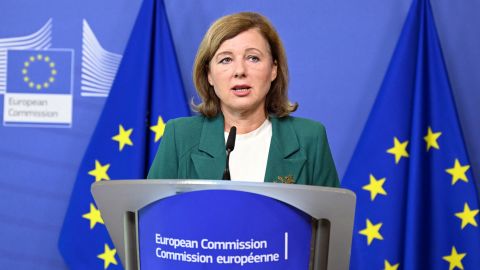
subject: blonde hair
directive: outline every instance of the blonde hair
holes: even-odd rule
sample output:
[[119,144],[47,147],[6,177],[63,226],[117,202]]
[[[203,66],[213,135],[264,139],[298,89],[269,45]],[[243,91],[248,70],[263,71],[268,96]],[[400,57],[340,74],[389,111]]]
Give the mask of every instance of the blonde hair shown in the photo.
[[272,56],[272,59],[277,66],[277,77],[272,83],[269,91],[266,97],[265,108],[266,113],[281,117],[287,116],[298,108],[298,103],[291,103],[288,99],[288,68],[285,50],[280,39],[278,34],[273,26],[266,17],[254,12],[243,12],[225,16],[219,19],[212,24],[205,35],[199,47],[195,60],[193,71],[193,80],[198,94],[203,102],[197,105],[193,104],[195,110],[207,117],[213,117],[220,113],[220,100],[216,95],[213,88],[208,81],[209,64],[218,49],[224,41],[232,38],[245,31],[252,29],[258,29],[260,33],[268,42]]

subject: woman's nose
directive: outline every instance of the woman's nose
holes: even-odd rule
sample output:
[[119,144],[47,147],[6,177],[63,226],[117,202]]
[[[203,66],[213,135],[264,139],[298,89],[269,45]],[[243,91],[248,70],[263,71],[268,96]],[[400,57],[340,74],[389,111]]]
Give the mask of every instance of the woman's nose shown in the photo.
[[246,76],[246,72],[245,63],[243,61],[239,61],[235,66],[234,75],[235,78],[242,78]]

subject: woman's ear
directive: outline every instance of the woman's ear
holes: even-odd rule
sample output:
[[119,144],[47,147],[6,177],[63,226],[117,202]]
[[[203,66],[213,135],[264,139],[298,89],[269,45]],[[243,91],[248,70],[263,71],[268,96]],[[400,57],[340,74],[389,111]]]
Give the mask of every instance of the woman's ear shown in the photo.
[[208,65],[206,66],[207,74],[207,78],[210,85],[213,86],[213,78],[211,76],[210,70]]
[[271,81],[274,81],[276,79],[277,75],[277,71],[278,67],[277,60],[274,60],[273,62],[271,74]]

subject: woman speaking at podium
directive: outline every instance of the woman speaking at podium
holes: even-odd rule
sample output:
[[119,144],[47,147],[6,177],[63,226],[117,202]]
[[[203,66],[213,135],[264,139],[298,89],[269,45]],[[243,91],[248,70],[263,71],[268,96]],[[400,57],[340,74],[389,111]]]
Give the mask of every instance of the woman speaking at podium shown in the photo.
[[193,78],[197,92],[202,102],[195,106],[199,116],[174,119],[168,122],[157,154],[147,177],[153,179],[230,179],[234,181],[271,182],[327,186],[337,187],[339,182],[323,125],[314,121],[290,116],[298,107],[297,103],[291,103],[288,99],[288,67],[284,48],[276,31],[270,22],[262,15],[250,12],[243,12],[222,17],[212,24],[202,40],[196,56],[193,73]]

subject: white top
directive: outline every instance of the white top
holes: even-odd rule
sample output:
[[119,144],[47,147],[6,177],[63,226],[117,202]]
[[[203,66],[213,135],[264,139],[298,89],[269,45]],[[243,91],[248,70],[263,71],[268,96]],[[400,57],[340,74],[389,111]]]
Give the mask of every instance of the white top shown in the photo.
[[[229,166],[231,178],[232,181],[264,182],[265,175],[269,151],[272,134],[272,125],[268,118],[260,127],[253,131],[245,134],[237,134],[236,137],[234,149],[230,154],[230,159]],[[225,132],[225,140],[227,140],[229,132]]]

